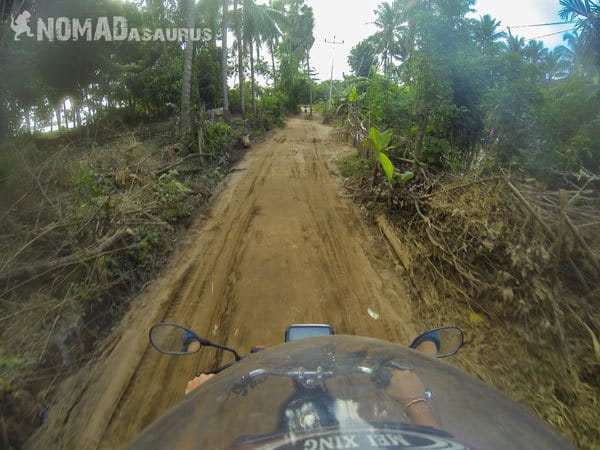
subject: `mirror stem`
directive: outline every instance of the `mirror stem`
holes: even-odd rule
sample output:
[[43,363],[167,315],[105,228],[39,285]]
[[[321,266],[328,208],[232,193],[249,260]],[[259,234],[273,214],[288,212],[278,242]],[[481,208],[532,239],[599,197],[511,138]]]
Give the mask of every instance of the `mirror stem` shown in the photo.
[[233,353],[236,362],[241,360],[242,358],[235,350],[226,346],[215,344],[210,344],[216,348],[227,351]]

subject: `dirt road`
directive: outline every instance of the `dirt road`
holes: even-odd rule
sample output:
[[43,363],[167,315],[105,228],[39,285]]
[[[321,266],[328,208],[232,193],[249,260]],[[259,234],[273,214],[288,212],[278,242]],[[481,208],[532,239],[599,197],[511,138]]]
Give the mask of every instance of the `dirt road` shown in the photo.
[[[363,222],[359,212],[342,194],[332,160],[353,150],[331,140],[331,129],[312,121],[297,118],[289,120],[287,127],[251,150],[239,164],[212,207],[209,218],[204,220],[191,232],[169,270],[137,299],[128,315],[106,344],[98,361],[62,385],[61,402],[50,410],[49,421],[28,443],[29,448],[124,448],[139,432],[181,399],[187,381],[198,368],[213,368],[221,362],[220,354],[207,351],[200,356],[179,358],[160,355],[148,345],[147,334],[151,324],[163,321],[183,323],[213,341],[224,343],[246,353],[253,344],[273,345],[281,342],[287,324],[318,322],[331,323],[338,334],[364,335],[404,343],[414,334],[405,289],[394,273],[386,271],[378,256],[386,252]],[[372,319],[367,313],[368,307],[380,314],[379,320]]]

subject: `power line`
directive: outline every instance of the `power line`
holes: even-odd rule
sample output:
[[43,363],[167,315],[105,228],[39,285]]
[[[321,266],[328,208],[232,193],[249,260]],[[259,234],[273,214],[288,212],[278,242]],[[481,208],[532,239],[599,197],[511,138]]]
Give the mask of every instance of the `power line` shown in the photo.
[[523,28],[537,27],[548,26],[563,25],[575,23],[575,21],[568,21],[564,22],[557,22],[547,23],[537,24],[525,25],[513,26],[507,27],[512,29]]
[[546,37],[552,36],[569,32],[574,30],[576,28],[571,28],[566,30],[552,33],[539,36],[532,38],[535,39],[540,39]]
[[[569,21],[565,22],[558,22],[539,24],[524,25],[516,26],[507,26],[506,29],[510,33],[512,29],[518,28],[535,27],[548,26],[559,25],[563,25],[577,23],[574,21]],[[566,33],[577,29],[574,27],[565,30],[546,34],[537,36],[530,39],[539,39],[556,35]]]

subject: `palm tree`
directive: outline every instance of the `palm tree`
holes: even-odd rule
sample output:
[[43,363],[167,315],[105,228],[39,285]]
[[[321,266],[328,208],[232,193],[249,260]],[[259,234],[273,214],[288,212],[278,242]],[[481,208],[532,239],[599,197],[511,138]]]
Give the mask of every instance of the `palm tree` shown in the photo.
[[253,112],[256,113],[256,94],[255,71],[255,48],[258,55],[261,46],[263,42],[272,42],[278,38],[281,34],[278,22],[282,21],[283,17],[280,12],[265,4],[256,4],[254,0],[243,0],[243,15],[242,38],[244,43],[248,48],[249,54]]
[[[277,34],[266,39],[266,41],[269,51],[271,59],[271,68],[274,88],[277,84],[277,70],[275,62],[275,52],[277,47],[281,41],[281,34]],[[272,11],[276,14],[278,14],[278,18],[276,20],[281,30],[286,20],[285,16],[280,9],[276,8],[273,0],[269,0],[268,4]]]
[[280,40],[281,39],[276,38],[267,40],[267,43],[271,59],[271,71],[273,86],[276,87],[277,83],[277,69],[275,61],[275,50],[279,44]]
[[234,0],[235,31],[237,48],[238,58],[239,91],[240,99],[240,108],[242,117],[245,117],[245,107],[244,84],[244,66],[243,61],[244,49],[244,45],[242,37],[242,26],[241,11],[238,7],[239,0]]
[[[194,43],[191,38],[187,40],[184,52],[184,63],[182,89],[181,106],[181,127],[184,134],[189,132],[191,126],[190,107],[191,85],[192,66]],[[195,0],[187,0],[186,11],[186,28],[189,30],[195,27]]]
[[491,15],[487,14],[482,16],[479,21],[475,21],[474,26],[474,37],[479,47],[483,50],[491,48],[498,48],[499,43],[497,42],[508,37],[507,33],[503,31],[498,31],[498,29],[501,25],[501,21],[496,21]]
[[596,68],[600,68],[600,2],[593,0],[560,0],[560,4],[563,8],[559,12],[560,17],[564,20],[576,21],[576,28],[579,35],[579,39],[582,51],[589,54],[591,62]]
[[399,37],[404,28],[403,24],[404,20],[404,15],[402,14],[401,3],[396,0],[391,4],[386,1],[379,5],[374,12],[376,17],[374,23],[380,30],[370,37],[370,41],[375,44],[381,56],[384,74],[389,74],[388,70],[395,60],[400,59],[404,54]]
[[542,64],[544,71],[544,80],[549,81],[564,78],[569,75],[571,65],[568,60],[564,59],[561,52],[556,49],[553,51],[548,51],[543,59]]
[[219,24],[218,25],[219,17],[219,11],[221,8],[221,0],[200,0],[198,3],[197,17],[202,17],[206,20],[211,31],[211,44],[213,48],[217,48],[217,37],[220,33]]
[[563,40],[568,45],[561,45],[555,48],[555,52],[559,54],[562,60],[569,64],[569,74],[581,74],[586,63],[587,54],[582,47],[578,32],[575,29],[572,33],[564,33]]
[[548,49],[544,48],[544,42],[533,39],[528,42],[528,43],[524,49],[523,52],[526,59],[530,64],[540,64],[544,60],[548,53]]
[[446,0],[436,0],[438,1],[426,2],[424,3],[431,3],[430,8],[433,7],[439,16],[449,19],[457,19],[462,20],[464,16],[475,11],[471,7],[474,2],[470,2],[469,0],[454,0],[450,1]]
[[524,57],[526,45],[525,39],[521,37],[513,35],[509,28],[509,33],[505,43],[503,43],[505,51],[508,53],[512,53],[519,54]]
[[222,0],[222,33],[221,37],[222,41],[221,56],[221,71],[222,85],[223,107],[223,117],[227,122],[229,119],[229,110],[228,87],[227,78],[228,80],[228,55],[227,38],[228,26],[227,22],[228,16],[228,4],[229,0]]
[[313,85],[311,76],[310,57],[310,51],[314,45],[315,39],[313,34],[314,24],[314,16],[312,10],[305,11],[304,18],[302,22],[302,26],[304,30],[300,44],[303,51],[302,59],[304,60],[306,69],[306,74],[308,82],[309,96],[309,109],[310,107],[309,115],[312,119],[313,109]]

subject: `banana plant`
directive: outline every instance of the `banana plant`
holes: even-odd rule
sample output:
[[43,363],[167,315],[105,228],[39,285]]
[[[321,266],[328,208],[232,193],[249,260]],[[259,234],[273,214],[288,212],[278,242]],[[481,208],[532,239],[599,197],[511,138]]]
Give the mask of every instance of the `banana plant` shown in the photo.
[[365,140],[364,144],[374,150],[378,159],[379,165],[376,166],[373,180],[373,184],[375,184],[380,165],[383,170],[387,179],[388,189],[388,199],[391,208],[392,195],[393,189],[396,184],[402,184],[407,182],[414,178],[414,174],[410,171],[401,173],[396,169],[386,153],[393,148],[390,144],[393,131],[389,129],[381,133],[377,127],[371,127],[369,133],[370,137]]

